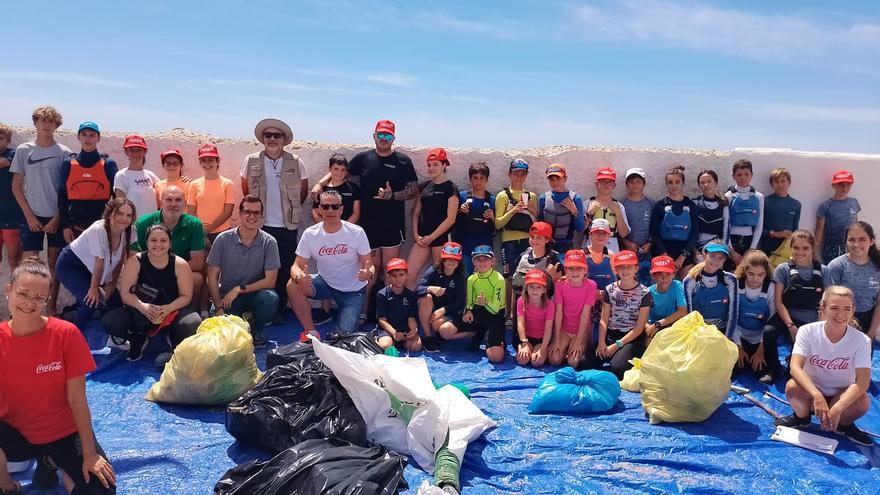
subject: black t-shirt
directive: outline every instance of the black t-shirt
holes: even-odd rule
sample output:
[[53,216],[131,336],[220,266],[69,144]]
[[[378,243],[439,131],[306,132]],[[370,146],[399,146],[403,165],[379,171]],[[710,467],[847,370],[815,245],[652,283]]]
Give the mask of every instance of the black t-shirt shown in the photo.
[[429,235],[447,218],[448,201],[450,197],[458,197],[458,190],[456,185],[450,180],[437,184],[430,180],[425,183],[420,184],[420,192],[421,212],[418,224],[419,236],[425,236]]
[[[347,180],[338,186],[333,186],[327,185],[323,187],[323,191],[333,190],[338,192],[341,195],[343,208],[342,220],[348,220],[353,212],[354,200],[361,200],[360,194],[360,188],[355,184]],[[315,202],[312,208],[319,208],[319,202]]]
[[408,318],[418,318],[418,309],[417,296],[415,292],[405,287],[401,294],[394,293],[390,286],[385,287],[378,291],[376,303],[376,318],[385,318],[396,331],[409,332]]
[[386,182],[390,183],[393,191],[400,191],[404,189],[407,183],[418,181],[411,158],[395,150],[389,157],[380,157],[375,150],[369,150],[356,154],[349,163],[349,174],[360,176],[362,214],[359,223],[367,228],[391,228],[396,227],[404,231],[404,223],[405,201],[381,200],[373,198],[378,194],[378,189],[386,187]]

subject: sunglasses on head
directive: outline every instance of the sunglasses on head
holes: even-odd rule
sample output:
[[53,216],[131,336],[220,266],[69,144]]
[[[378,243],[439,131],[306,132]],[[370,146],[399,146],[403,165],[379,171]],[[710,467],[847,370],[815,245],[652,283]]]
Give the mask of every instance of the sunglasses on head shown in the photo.
[[377,133],[376,137],[380,140],[386,141],[390,141],[394,139],[394,135],[390,133]]
[[442,252],[446,254],[457,255],[461,255],[462,253],[462,248],[459,246],[443,246],[442,248]]
[[320,208],[326,211],[327,210],[331,209],[335,211],[340,209],[342,205],[340,204],[319,204]]
[[280,132],[264,132],[262,136],[266,139],[283,139],[285,136],[285,134]]

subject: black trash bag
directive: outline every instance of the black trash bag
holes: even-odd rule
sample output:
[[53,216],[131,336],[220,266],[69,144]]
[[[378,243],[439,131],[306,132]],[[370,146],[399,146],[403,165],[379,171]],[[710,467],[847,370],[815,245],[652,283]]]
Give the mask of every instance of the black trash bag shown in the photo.
[[243,444],[254,446],[274,454],[308,439],[319,439],[337,437],[356,445],[367,445],[365,423],[348,394],[328,369],[314,356],[299,361],[276,367],[268,371],[260,382],[228,406],[226,417],[226,430]]
[[[384,353],[376,342],[375,336],[369,333],[355,333],[343,334],[335,333],[328,336],[322,341],[329,345],[367,356]],[[314,355],[311,341],[303,343],[297,342],[275,348],[267,352],[266,357],[267,370],[279,365],[300,360],[309,355]]]
[[343,495],[393,495],[408,487],[402,473],[408,461],[405,457],[389,452],[383,446],[364,447],[352,445],[338,439],[314,439],[305,441],[280,453],[266,462],[253,461],[239,465],[226,472],[214,488],[214,495],[322,495],[326,494]]

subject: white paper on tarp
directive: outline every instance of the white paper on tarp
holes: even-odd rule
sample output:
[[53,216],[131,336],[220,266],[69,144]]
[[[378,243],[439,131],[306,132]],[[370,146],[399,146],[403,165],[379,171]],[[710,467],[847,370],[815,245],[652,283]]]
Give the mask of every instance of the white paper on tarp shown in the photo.
[[[448,449],[462,461],[467,444],[496,424],[456,388],[448,385],[438,390],[433,385],[425,361],[421,359],[375,355],[367,357],[312,340],[314,352],[333,373],[346,390],[365,421],[369,441],[383,445],[396,452],[412,455],[416,462],[427,472],[433,472],[436,451],[444,445],[448,431],[449,437]],[[389,392],[415,408],[409,423],[392,407]]]
[[838,440],[814,434],[794,428],[783,426],[777,426],[776,430],[771,437],[772,440],[779,441],[829,455],[834,453],[838,444]]

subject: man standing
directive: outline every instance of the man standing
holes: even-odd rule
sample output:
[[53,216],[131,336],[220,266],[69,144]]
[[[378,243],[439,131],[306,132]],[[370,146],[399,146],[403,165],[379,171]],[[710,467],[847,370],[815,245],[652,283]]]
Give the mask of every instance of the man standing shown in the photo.
[[[393,150],[393,144],[395,137],[395,124],[389,120],[381,120],[376,124],[373,136],[375,149],[362,152],[354,156],[349,165],[349,174],[360,177],[361,207],[361,215],[358,223],[362,226],[369,240],[373,266],[382,266],[391,259],[399,257],[401,245],[405,240],[405,201],[415,197],[418,190],[417,183],[418,179],[411,160],[407,155]],[[317,196],[330,180],[329,172],[319,182],[312,191],[313,197]],[[370,296],[376,279],[371,279],[368,286],[367,308],[371,308],[374,301]]]
[[241,185],[244,196],[251,195],[260,198],[264,206],[265,216],[263,230],[276,240],[281,264],[275,287],[279,300],[275,323],[282,323],[281,312],[287,304],[287,295],[286,288],[297,247],[297,231],[302,206],[308,193],[308,177],[303,161],[297,155],[284,151],[283,147],[291,143],[293,139],[292,129],[281,120],[269,118],[259,121],[255,128],[255,136],[264,145],[264,150],[247,156],[240,171]]
[[[358,330],[358,319],[363,307],[367,282],[374,278],[375,270],[370,259],[370,247],[366,234],[360,226],[341,220],[342,210],[342,197],[337,191],[329,190],[321,193],[319,207],[323,221],[311,226],[305,230],[299,244],[287,287],[287,293],[295,314],[304,328],[299,340],[306,341],[309,334],[318,336],[311,314],[309,299],[333,299],[337,307],[336,327],[340,332],[349,333]],[[312,276],[308,273],[309,259],[315,259],[318,273]]]
[[[152,213],[140,216],[135,224],[137,235],[137,250],[146,251],[147,230],[149,226],[161,223],[168,227],[171,232],[171,252],[187,261],[191,268],[194,289],[191,306],[196,308],[204,285],[203,269],[205,260],[205,236],[202,223],[198,218],[184,212],[185,202],[183,191],[178,186],[169,186],[164,189],[161,198],[161,209]],[[204,320],[208,315],[205,311],[201,316]]]
[[58,313],[56,304],[59,287],[59,282],[54,272],[56,263],[61,250],[66,244],[61,227],[61,219],[58,201],[59,190],[62,186],[60,179],[62,161],[70,156],[72,150],[54,140],[55,130],[62,125],[62,116],[54,107],[46,106],[35,109],[32,115],[32,120],[36,130],[36,140],[18,145],[9,171],[13,173],[12,184],[12,192],[23,213],[25,221],[20,230],[23,259],[38,255],[43,249],[44,238],[48,240],[47,261],[51,275],[50,298],[46,308],[46,314],[51,315]]
[[254,196],[245,196],[239,204],[240,226],[220,233],[213,243],[207,261],[207,286],[216,308],[215,315],[230,314],[241,316],[248,311],[252,314],[249,320],[254,346],[259,347],[265,345],[263,330],[276,313],[278,297],[274,290],[280,264],[279,254],[276,239],[260,229],[264,211],[262,201]]

